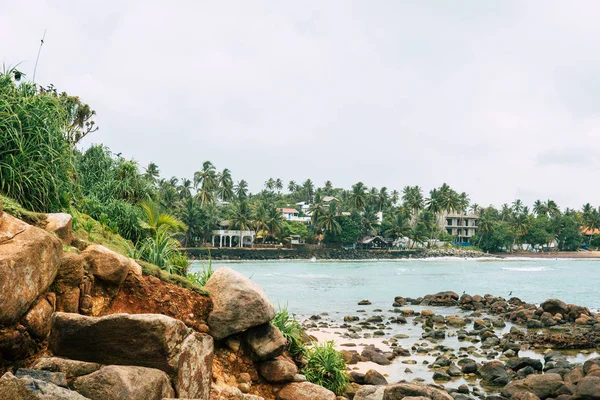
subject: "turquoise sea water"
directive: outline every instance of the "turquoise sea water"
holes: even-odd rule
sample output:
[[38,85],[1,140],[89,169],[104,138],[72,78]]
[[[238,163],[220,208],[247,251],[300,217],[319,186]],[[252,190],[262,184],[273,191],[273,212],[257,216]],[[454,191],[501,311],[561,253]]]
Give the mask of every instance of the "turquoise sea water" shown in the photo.
[[[508,298],[509,292],[527,302],[539,303],[553,296],[566,302],[586,306],[594,310],[600,309],[600,260],[481,260],[439,259],[435,260],[422,260],[339,262],[311,261],[222,262],[214,261],[214,267],[225,265],[249,277],[264,289],[274,304],[287,304],[290,311],[298,315],[303,316],[325,312],[345,314],[356,311],[358,300],[367,299],[373,303],[372,308],[390,308],[395,296],[416,297],[447,290],[456,291],[459,295],[464,291],[469,294],[491,294]],[[192,270],[201,268],[200,263],[193,263]]]

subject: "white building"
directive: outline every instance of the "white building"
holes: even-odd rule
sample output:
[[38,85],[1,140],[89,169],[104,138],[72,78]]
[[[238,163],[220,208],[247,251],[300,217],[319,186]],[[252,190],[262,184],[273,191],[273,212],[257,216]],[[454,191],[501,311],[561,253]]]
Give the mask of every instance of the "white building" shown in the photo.
[[474,236],[477,229],[477,224],[479,216],[475,214],[445,214],[441,220],[440,227],[459,242],[470,242],[472,237]]
[[212,230],[212,245],[214,248],[217,244],[219,248],[220,247],[248,247],[252,245],[256,237],[256,231],[228,230]]
[[312,220],[309,216],[301,217],[299,215],[299,211],[295,209],[291,208],[278,208],[277,211],[281,212],[286,220],[291,221],[295,221],[303,223],[308,223]]

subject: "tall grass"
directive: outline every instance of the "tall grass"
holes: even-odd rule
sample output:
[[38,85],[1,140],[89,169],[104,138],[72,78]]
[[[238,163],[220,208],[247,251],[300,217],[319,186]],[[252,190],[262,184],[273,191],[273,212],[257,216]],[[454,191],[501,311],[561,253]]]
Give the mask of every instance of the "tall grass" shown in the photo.
[[212,276],[214,272],[213,267],[212,258],[209,249],[208,252],[208,261],[206,265],[202,262],[202,270],[198,272],[187,274],[188,279],[192,282],[201,286],[205,286],[208,281]]
[[286,306],[280,308],[272,322],[282,333],[288,342],[288,350],[293,357],[301,357],[305,351],[305,347],[303,342],[304,330],[298,321],[290,314]]
[[343,394],[346,386],[349,382],[349,378],[346,369],[346,364],[341,355],[338,351],[334,349],[334,343],[330,341],[322,344],[316,343],[311,347],[306,350],[306,357],[307,364],[303,371],[308,381],[322,386],[330,390],[339,395]]
[[68,122],[66,112],[55,96],[39,92],[34,84],[28,83],[17,84],[13,79],[13,72],[0,73],[0,191],[18,202],[27,209],[41,212],[58,211],[67,208],[75,190],[73,179],[74,169],[72,148],[65,138],[65,134]]

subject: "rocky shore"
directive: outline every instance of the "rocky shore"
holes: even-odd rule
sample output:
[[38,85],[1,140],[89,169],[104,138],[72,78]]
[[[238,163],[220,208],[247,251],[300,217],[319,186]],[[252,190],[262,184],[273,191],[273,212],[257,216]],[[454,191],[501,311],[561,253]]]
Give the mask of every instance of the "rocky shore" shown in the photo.
[[217,269],[202,290],[194,291],[147,274],[136,261],[97,244],[73,242],[71,215],[51,214],[36,227],[0,211],[0,400],[86,400],[159,400],[177,398],[200,400],[335,400],[334,393],[320,386],[310,383],[299,373],[297,363],[288,355],[286,337],[270,322],[275,316],[274,307],[261,288],[242,275],[226,267]]
[[459,295],[453,292],[443,292],[414,299],[399,296],[390,301],[391,310],[371,309],[369,300],[360,301],[355,315],[345,315],[342,321],[335,321],[327,313],[313,316],[305,321],[304,325],[309,333],[322,340],[335,339],[351,370],[352,381],[347,396],[356,400],[406,399],[411,396],[430,399],[488,399],[492,400],[511,399],[517,400],[556,399],[600,399],[600,359],[596,352],[600,345],[600,316],[584,307],[565,303],[557,299],[550,299],[539,305],[528,304],[515,297],[507,299],[490,295]]
[[[210,249],[210,257],[214,260],[230,260],[235,261],[246,260],[255,261],[278,260],[308,260],[312,259],[323,260],[383,260],[406,259],[419,259],[449,257],[468,258],[480,258],[484,257],[499,258],[497,256],[471,250],[450,248],[446,249],[424,249],[402,250],[347,250],[339,248],[308,248],[301,247],[292,249],[281,248],[277,249],[217,248]],[[198,259],[206,259],[208,255],[207,249],[184,249],[191,258]]]

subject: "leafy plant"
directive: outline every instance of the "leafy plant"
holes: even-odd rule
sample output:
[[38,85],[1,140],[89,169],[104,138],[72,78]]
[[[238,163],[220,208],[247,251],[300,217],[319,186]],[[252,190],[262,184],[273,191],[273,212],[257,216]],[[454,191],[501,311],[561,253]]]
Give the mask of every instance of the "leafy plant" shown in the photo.
[[279,307],[279,310],[272,322],[282,333],[288,342],[288,350],[293,357],[298,357],[303,355],[306,349],[305,348],[303,340],[304,334],[304,330],[298,321],[288,312],[287,305],[283,307]]
[[87,234],[88,238],[89,240],[91,236],[95,229],[95,222],[92,220],[86,220],[81,223],[81,226]]
[[345,387],[349,381],[349,377],[346,371],[346,364],[341,355],[338,351],[334,349],[334,344],[332,340],[321,344],[316,343],[311,347],[306,350],[306,357],[307,364],[304,369],[304,373],[308,381],[322,386],[341,396],[344,391]]
[[212,265],[212,258],[210,254],[210,249],[208,252],[208,263],[206,264],[202,263],[202,270],[198,272],[187,274],[188,279],[192,282],[201,286],[204,287],[214,272]]

